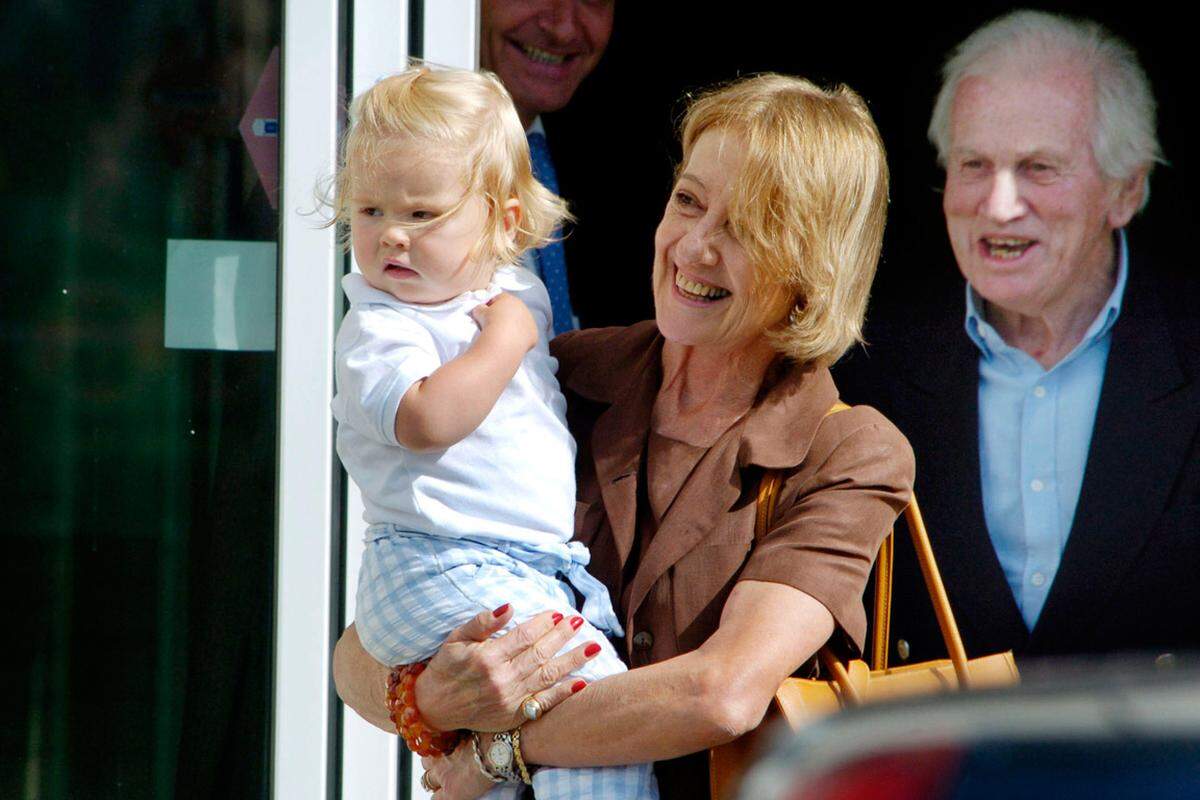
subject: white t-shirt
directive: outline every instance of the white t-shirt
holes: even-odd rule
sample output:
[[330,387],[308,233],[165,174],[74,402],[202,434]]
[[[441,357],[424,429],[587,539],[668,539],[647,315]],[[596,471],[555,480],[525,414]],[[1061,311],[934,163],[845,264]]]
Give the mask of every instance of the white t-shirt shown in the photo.
[[[489,286],[435,305],[408,304],[370,286],[360,274],[345,275],[341,284],[351,304],[335,342],[337,391],[331,407],[338,423],[336,451],[364,495],[365,519],[369,524],[392,523],[406,530],[448,537],[509,541],[535,546],[567,542],[573,534],[575,445],[565,423],[566,404],[555,376],[557,361],[549,355],[548,342],[552,332],[549,299],[544,285],[530,272],[514,265],[499,268]],[[538,344],[530,350],[489,414],[475,431],[445,450],[417,454],[395,440],[394,420],[401,399],[411,386],[466,350],[480,332],[469,311],[503,291],[514,294],[530,308],[539,329]]]

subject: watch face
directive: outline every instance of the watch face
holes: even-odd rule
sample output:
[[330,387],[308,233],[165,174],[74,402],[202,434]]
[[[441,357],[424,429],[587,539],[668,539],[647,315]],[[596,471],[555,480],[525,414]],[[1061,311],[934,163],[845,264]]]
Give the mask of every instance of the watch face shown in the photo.
[[501,770],[506,770],[511,766],[513,758],[513,753],[511,745],[503,741],[495,741],[489,747],[487,753],[489,761],[492,767]]

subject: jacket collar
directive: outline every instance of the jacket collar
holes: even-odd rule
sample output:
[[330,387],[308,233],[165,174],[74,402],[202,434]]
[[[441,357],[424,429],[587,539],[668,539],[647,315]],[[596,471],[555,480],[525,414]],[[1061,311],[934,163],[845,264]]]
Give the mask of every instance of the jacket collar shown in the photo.
[[748,414],[743,425],[738,460],[740,466],[754,465],[770,469],[790,468],[804,461],[821,421],[839,396],[828,368],[807,366],[801,368],[781,359],[768,375],[760,399]]
[[[631,403],[638,406],[650,404],[639,412],[605,416],[616,417],[604,432],[621,440],[642,443],[649,423],[649,411],[661,380],[661,354],[664,340],[653,322],[643,322],[629,328],[592,333],[607,340],[587,348],[587,358],[572,357],[574,340],[564,344],[560,353],[569,365],[558,376],[565,388],[587,399],[616,406]],[[741,441],[737,456],[738,467],[754,465],[766,468],[785,468],[795,466],[804,460],[822,418],[837,399],[838,393],[828,369],[821,367],[798,367],[781,359],[768,371],[763,391],[741,426]]]
[[558,378],[563,387],[585,399],[610,404],[632,392],[636,393],[639,384],[659,379],[663,339],[653,321],[645,321],[626,328],[593,329],[568,333],[555,339],[553,349],[560,362]]

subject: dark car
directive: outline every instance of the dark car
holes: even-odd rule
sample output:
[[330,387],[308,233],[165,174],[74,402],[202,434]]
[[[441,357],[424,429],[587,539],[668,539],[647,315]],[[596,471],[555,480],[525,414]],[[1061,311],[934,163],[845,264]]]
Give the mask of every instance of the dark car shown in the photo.
[[1191,667],[1149,671],[1078,668],[1065,664],[1052,679],[1028,678],[1023,686],[1005,690],[941,696],[846,711],[780,738],[767,756],[748,773],[739,797],[756,800],[957,800],[971,798],[1038,798],[1102,800],[1133,798],[1200,798],[1200,670]]

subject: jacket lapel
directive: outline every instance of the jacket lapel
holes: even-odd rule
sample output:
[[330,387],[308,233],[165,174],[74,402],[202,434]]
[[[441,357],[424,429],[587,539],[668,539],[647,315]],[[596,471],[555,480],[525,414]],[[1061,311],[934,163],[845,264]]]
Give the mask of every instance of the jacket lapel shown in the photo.
[[1050,652],[1068,645],[1095,617],[1095,613],[1137,555],[1150,531],[1146,521],[1159,518],[1197,427],[1197,411],[1191,393],[1177,391],[1188,382],[1176,351],[1164,307],[1144,265],[1131,264],[1125,299],[1113,335],[1078,505],[1057,575],[1034,631],[1031,647]]
[[638,474],[644,450],[654,398],[660,379],[660,346],[651,345],[626,374],[627,384],[610,406],[597,420],[591,435],[591,449],[597,480],[614,540],[621,569],[627,563],[635,540],[637,514]]
[[551,352],[559,361],[558,378],[564,390],[599,404],[602,409],[591,424],[588,439],[593,467],[606,517],[611,529],[617,563],[612,579],[617,579],[627,562],[635,540],[637,509],[637,479],[655,393],[660,382],[662,338],[651,320],[624,328],[593,329],[565,334],[551,342]]
[[630,417],[623,417],[618,405],[614,405],[598,420],[592,435],[595,469],[606,513],[612,532],[620,564],[623,568],[629,557],[635,537],[637,506],[637,479],[645,438],[644,427],[640,436],[627,425]]
[[[983,514],[978,429],[978,351],[962,329],[960,316],[938,328],[918,330],[918,341],[907,351],[918,355],[906,386],[901,387],[896,418],[910,420],[908,431],[918,457],[915,493],[928,526],[932,547],[959,627],[971,656],[1010,648],[1021,649],[1029,635],[991,541]],[[925,591],[923,586],[902,588],[905,595]],[[921,579],[915,572],[908,579]]]
[[631,585],[628,611],[631,618],[636,614],[651,587],[675,564],[701,542],[710,536],[718,523],[741,496],[740,476],[735,464],[742,424],[725,434],[701,459],[667,512],[648,547]]

